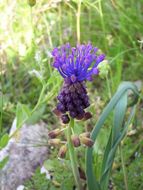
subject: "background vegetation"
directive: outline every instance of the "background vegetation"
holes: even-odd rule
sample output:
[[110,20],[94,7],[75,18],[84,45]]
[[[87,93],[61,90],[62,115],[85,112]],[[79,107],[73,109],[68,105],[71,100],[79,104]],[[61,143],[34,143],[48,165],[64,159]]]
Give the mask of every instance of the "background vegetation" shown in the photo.
[[[37,1],[35,6],[31,7],[27,0],[19,1],[21,0],[2,0],[0,6],[0,64],[1,68],[0,103],[1,114],[0,119],[0,125],[1,135],[9,131],[13,120],[17,114],[20,106],[28,108],[32,113],[28,120],[33,123],[37,122],[41,119],[47,123],[47,127],[50,129],[60,124],[52,112],[56,104],[56,96],[61,84],[61,79],[51,66],[52,62],[50,51],[54,47],[69,41],[74,47],[77,42],[84,43],[90,41],[104,52],[110,65],[110,69],[106,78],[95,78],[94,83],[90,84],[89,92],[91,101],[91,110],[94,116],[89,122],[84,123],[85,127],[92,127],[95,123],[101,111],[114,93],[121,81],[128,80],[141,84],[143,80],[143,33],[143,4],[142,0],[135,1],[133,0],[122,0],[118,1],[110,0],[83,0],[80,7],[80,1],[74,0],[45,0]],[[142,153],[143,149],[142,145],[143,143],[142,139],[143,123],[142,118],[143,114],[143,102],[139,101],[138,107],[134,124],[130,127],[128,135],[123,143],[123,152],[129,190],[143,189],[143,171],[142,164],[143,158]],[[72,180],[69,182],[72,178],[65,169],[65,176],[67,176],[64,183],[70,185],[64,187],[60,184],[64,177],[59,175],[61,171],[61,161],[56,161],[46,165],[47,167],[52,166],[52,170],[55,174],[55,183],[45,181],[45,187],[38,185],[43,183],[43,175],[39,174],[39,170],[36,171],[35,176],[27,183],[27,188],[31,189],[44,190],[49,184],[49,189],[72,189]],[[125,189],[123,171],[121,165],[121,158],[118,152],[113,166],[112,179],[117,190]],[[112,126],[112,119],[109,119],[99,138],[95,151],[98,160],[102,154],[103,147],[100,145],[106,142],[110,126]],[[58,157],[56,148],[50,157],[50,159]],[[82,124],[78,121],[79,130],[82,130]],[[83,164],[84,160],[81,157],[81,166],[84,168]],[[143,93],[143,87],[141,87],[141,93]],[[82,148],[80,152],[85,152]],[[98,167],[96,172],[98,173]]]

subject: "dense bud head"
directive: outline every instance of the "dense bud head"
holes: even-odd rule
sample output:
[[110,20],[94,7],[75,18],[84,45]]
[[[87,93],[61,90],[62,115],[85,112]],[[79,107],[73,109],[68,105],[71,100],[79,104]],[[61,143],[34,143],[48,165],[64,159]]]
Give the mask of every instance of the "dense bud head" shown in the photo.
[[59,151],[58,156],[63,159],[64,158],[65,158],[67,150],[67,146],[65,145],[61,146],[61,147]]
[[63,124],[68,124],[70,120],[69,116],[66,114],[61,116],[61,121],[62,119]]
[[[69,114],[72,118],[76,118],[80,120],[84,118],[85,111],[83,110],[86,108],[90,105],[89,100],[89,98],[87,94],[86,87],[84,83],[85,82],[79,82],[72,84],[74,83],[67,83],[65,80],[64,83],[60,93],[59,92],[58,99],[59,101],[57,105],[57,110],[62,113],[69,112]],[[64,116],[61,117],[63,121],[63,118]]]
[[92,139],[88,138],[89,137],[80,136],[81,143],[89,147],[92,147],[94,143]]
[[49,137],[51,138],[55,138],[59,135],[61,134],[61,130],[60,129],[57,129],[50,131],[48,134]]
[[72,144],[73,142],[74,147],[79,147],[80,145],[80,140],[78,135],[72,135],[71,138]]

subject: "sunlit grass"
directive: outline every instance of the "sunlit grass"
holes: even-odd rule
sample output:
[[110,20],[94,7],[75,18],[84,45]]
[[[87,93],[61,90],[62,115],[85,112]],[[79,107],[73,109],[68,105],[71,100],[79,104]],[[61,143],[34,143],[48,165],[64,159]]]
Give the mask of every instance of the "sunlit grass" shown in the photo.
[[[122,0],[118,1],[110,0],[84,0],[80,1],[72,0],[51,0],[47,1],[45,0],[37,1],[36,6],[30,7],[27,0],[2,0],[0,4],[0,76],[1,80],[0,91],[0,108],[1,110],[0,127],[2,134],[8,131],[16,114],[16,109],[18,102],[26,105],[32,110],[36,104],[43,88],[43,83],[49,81],[53,76],[53,81],[46,88],[42,97],[46,106],[39,118],[47,122],[53,123],[53,115],[51,118],[51,110],[55,103],[55,99],[48,99],[48,95],[51,94],[56,97],[58,90],[55,86],[58,83],[54,81],[54,76],[51,64],[50,52],[53,47],[58,46],[63,43],[70,42],[74,47],[77,43],[85,43],[90,41],[104,52],[109,63],[110,67],[109,73],[106,78],[96,79],[94,83],[88,85],[92,87],[90,93],[92,102],[96,101],[97,106],[92,105],[91,109],[96,117],[88,124],[93,125],[98,118],[99,114],[106,103],[116,90],[121,81],[126,80],[134,81],[139,80],[143,80],[143,66],[142,68],[143,52],[142,48],[143,40],[143,26],[142,22],[143,18],[143,9],[141,1],[128,0],[126,1]],[[35,71],[43,77],[42,83],[38,77],[34,75]],[[110,118],[105,125],[107,130],[112,123]],[[139,116],[138,126],[141,122],[141,116]],[[40,104],[39,110],[43,105]]]

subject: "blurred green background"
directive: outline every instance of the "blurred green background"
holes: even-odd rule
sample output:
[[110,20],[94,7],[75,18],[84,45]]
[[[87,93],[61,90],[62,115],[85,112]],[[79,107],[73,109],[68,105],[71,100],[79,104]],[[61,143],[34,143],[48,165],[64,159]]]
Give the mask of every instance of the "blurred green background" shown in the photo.
[[[18,102],[27,105],[31,110],[35,106],[41,92],[43,84],[47,81],[51,80],[43,96],[45,98],[34,117],[34,123],[40,119],[51,124],[49,128],[58,121],[51,112],[56,104],[56,96],[60,87],[61,83],[60,77],[55,74],[51,66],[52,61],[50,52],[53,48],[69,41],[74,47],[77,42],[84,43],[91,42],[105,53],[110,66],[109,75],[105,78],[96,78],[95,82],[87,85],[91,87],[89,91],[92,104],[91,109],[95,116],[88,125],[93,125],[97,119],[102,109],[109,99],[114,93],[121,81],[127,80],[136,81],[141,84],[143,80],[143,0],[122,0],[118,1],[114,0],[84,0],[80,1],[76,0],[41,0],[36,2],[34,6],[30,6],[28,2],[34,2],[34,0],[29,1],[25,0],[0,0],[0,77],[1,81],[0,88],[0,106],[1,112],[0,129],[2,133],[8,131],[16,114],[16,109]],[[141,156],[143,149],[142,144],[143,140],[140,134],[142,131],[143,124],[142,120],[143,102],[139,101],[136,122],[131,130],[136,129],[135,135],[127,137],[124,147],[125,157],[125,162],[127,169],[129,190],[143,189],[143,174],[142,165],[143,157]],[[113,170],[113,180],[117,190],[124,189],[123,176],[120,166],[120,159],[117,155],[117,166]],[[110,118],[104,131],[105,134],[111,122]],[[106,135],[103,135],[106,141]]]

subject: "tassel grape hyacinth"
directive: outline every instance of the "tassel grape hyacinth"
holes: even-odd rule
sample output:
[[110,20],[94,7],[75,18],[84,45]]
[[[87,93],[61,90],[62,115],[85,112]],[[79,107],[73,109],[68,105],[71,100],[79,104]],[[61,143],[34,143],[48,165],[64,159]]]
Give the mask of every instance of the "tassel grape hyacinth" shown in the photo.
[[51,144],[56,145],[57,140],[60,145],[60,139],[56,139],[65,129],[67,138],[66,137],[67,142],[64,140],[64,145],[60,148],[58,156],[63,159],[66,155],[67,150],[68,151],[71,162],[72,169],[77,189],[79,190],[83,190],[82,184],[80,179],[79,168],[76,155],[75,149],[82,145],[81,144],[89,147],[93,146],[94,142],[90,137],[90,133],[86,132],[80,134],[74,134],[74,118],[80,120],[84,121],[91,118],[92,116],[91,112],[87,112],[84,110],[90,106],[90,105],[85,82],[92,80],[93,75],[98,75],[99,72],[98,65],[104,60],[105,56],[104,54],[98,54],[98,50],[95,46],[94,48],[90,42],[86,45],[82,44],[75,47],[71,47],[69,43],[67,43],[59,48],[55,48],[52,52],[53,60],[53,67],[55,67],[63,78],[64,80],[63,85],[57,97],[58,101],[57,107],[54,111],[55,114],[60,117],[64,124],[70,124],[64,129],[57,129],[50,132],[49,135]]
[[75,118],[80,120],[82,119],[86,119],[88,114],[86,113],[85,115],[85,109],[90,105],[85,83],[87,80],[91,82],[93,74],[94,75],[98,75],[99,72],[98,67],[99,63],[100,63],[104,60],[105,56],[104,54],[98,54],[98,48],[94,47],[90,42],[86,45],[82,44],[75,47],[71,47],[69,43],[68,43],[58,48],[57,47],[52,51],[52,55],[54,60],[53,65],[64,79],[64,80],[63,86],[57,98],[59,102],[58,102],[56,111],[57,110],[62,115],[61,118],[64,124],[68,123],[70,121],[69,117],[67,113],[69,113],[69,114],[71,118]]

